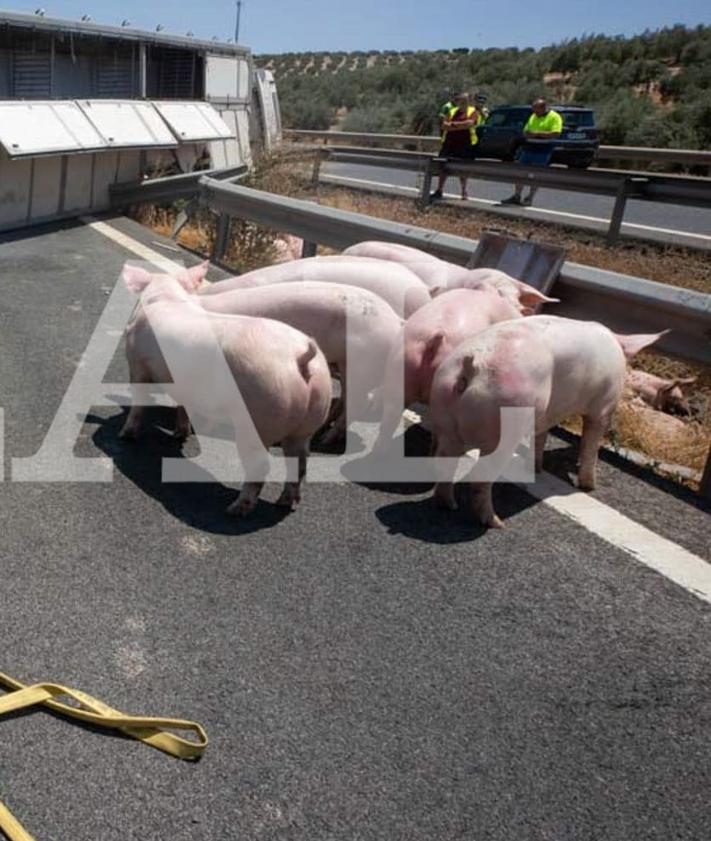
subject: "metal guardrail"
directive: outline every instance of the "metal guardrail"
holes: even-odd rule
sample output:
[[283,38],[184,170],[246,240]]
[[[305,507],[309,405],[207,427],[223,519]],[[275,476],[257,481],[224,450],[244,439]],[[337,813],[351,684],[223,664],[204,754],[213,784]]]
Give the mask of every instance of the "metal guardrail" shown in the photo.
[[425,207],[429,202],[432,177],[443,168],[447,174],[508,183],[521,183],[560,190],[609,196],[615,199],[607,235],[608,244],[615,244],[618,240],[628,199],[711,208],[711,180],[697,177],[631,172],[606,169],[585,170],[556,166],[543,167],[487,160],[461,161],[442,159],[418,152],[350,147],[319,148],[315,161],[312,180],[317,183],[322,162],[328,161],[406,170],[422,173],[424,177],[419,202],[419,207]]
[[222,169],[201,170],[183,174],[123,183],[110,186],[110,194],[113,207],[124,207],[135,204],[176,200],[182,198],[193,198],[198,192],[200,179],[206,175],[224,182],[238,179],[244,177],[248,172],[248,168],[245,164],[240,166]]
[[[299,139],[321,140],[325,143],[347,144],[352,143],[372,144],[383,146],[413,146],[417,149],[436,151],[439,147],[440,139],[436,136],[343,132],[284,129],[282,134],[293,136]],[[598,149],[597,158],[605,160],[630,160],[644,162],[675,163],[691,165],[696,164],[711,166],[711,151],[676,149],[664,149],[645,147],[627,147],[602,145]]]

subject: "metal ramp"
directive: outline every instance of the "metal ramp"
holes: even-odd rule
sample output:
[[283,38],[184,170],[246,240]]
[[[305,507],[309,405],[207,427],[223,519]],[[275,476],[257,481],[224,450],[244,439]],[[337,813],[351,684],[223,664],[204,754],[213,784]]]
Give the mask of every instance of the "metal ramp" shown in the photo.
[[565,261],[566,252],[564,248],[555,245],[516,238],[494,232],[486,231],[481,234],[477,248],[468,263],[466,268],[490,268],[497,269],[529,284],[545,294],[549,293]]

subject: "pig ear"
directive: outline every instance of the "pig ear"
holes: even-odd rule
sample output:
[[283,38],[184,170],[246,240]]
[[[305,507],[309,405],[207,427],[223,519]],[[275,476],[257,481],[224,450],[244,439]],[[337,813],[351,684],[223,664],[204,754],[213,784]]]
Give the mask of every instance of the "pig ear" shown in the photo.
[[[517,285],[519,292],[519,301],[525,307],[533,309],[538,305],[544,303],[557,303],[560,299],[549,297],[534,287],[518,280]],[[524,313],[524,315],[532,313]]]
[[670,394],[675,388],[695,383],[697,379],[696,377],[691,377],[687,378],[678,378],[666,381],[659,389],[659,394]]
[[670,330],[665,330],[656,334],[639,334],[625,335],[613,334],[618,342],[626,358],[630,359],[644,348],[654,343],[663,336],[670,332]]
[[200,286],[205,279],[209,266],[209,261],[206,260],[197,266],[186,269],[180,272],[178,279],[182,286],[189,292],[195,292]]
[[152,275],[144,269],[140,267],[126,263],[123,268],[121,277],[126,287],[131,291],[137,294],[143,291],[150,283],[152,279]]

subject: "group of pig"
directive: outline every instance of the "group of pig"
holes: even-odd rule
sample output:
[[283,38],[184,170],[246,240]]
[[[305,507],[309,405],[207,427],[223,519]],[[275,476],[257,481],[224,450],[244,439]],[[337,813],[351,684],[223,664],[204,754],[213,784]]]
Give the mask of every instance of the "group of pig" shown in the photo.
[[[329,423],[323,441],[332,442],[345,436],[348,420],[377,417],[381,424],[376,449],[386,449],[398,427],[404,407],[414,403],[428,404],[435,456],[455,458],[476,449],[482,457],[498,451],[503,407],[533,408],[535,415],[535,463],[540,470],[547,431],[569,415],[583,415],[578,484],[583,489],[594,488],[597,452],[625,386],[627,360],[661,334],[619,336],[598,323],[535,314],[536,307],[550,299],[531,286],[493,269],[465,269],[412,248],[383,242],[364,242],[347,249],[342,255],[292,260],[215,283],[206,282],[207,263],[172,275],[157,275],[127,263],[123,272],[124,283],[141,297],[125,335],[131,383],[174,382],[167,390],[178,405],[176,436],[186,437],[192,428],[184,407],[199,408],[200,417],[233,425],[238,454],[250,477],[227,511],[244,516],[255,508],[268,469],[265,449],[279,442],[286,456],[297,457],[298,475],[286,482],[279,503],[294,508],[298,502],[312,437]],[[492,504],[492,482],[470,482],[471,511],[485,526],[502,526]],[[263,447],[255,447],[241,435],[235,383]],[[444,475],[433,491],[438,505],[456,508],[453,484]],[[144,408],[134,401],[120,435],[137,436]],[[332,373],[341,381],[341,399],[332,401]],[[177,364],[182,376],[170,377]]]

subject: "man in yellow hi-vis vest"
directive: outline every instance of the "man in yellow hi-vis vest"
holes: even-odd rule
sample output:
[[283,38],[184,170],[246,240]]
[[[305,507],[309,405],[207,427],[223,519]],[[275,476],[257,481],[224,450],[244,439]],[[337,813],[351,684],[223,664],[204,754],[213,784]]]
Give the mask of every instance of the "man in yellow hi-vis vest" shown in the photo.
[[[561,136],[563,128],[563,120],[560,114],[549,108],[545,98],[537,98],[532,105],[532,112],[523,129],[524,136],[528,140],[553,140]],[[545,155],[545,150],[538,149],[539,157],[543,154],[544,161],[531,156],[533,144],[527,148],[525,143],[520,149],[516,157],[517,162],[539,165],[547,165],[553,152],[552,144]],[[506,205],[531,205],[538,188],[531,185],[527,198],[522,199],[523,184],[517,182],[514,194],[500,203]]]
[[[482,120],[481,113],[471,104],[469,93],[461,93],[454,98],[454,103],[449,110],[442,123],[441,146],[439,152],[439,157],[466,159],[472,159],[475,155],[475,148],[478,141],[476,128]],[[438,186],[434,193],[430,195],[430,200],[441,199],[447,178],[446,172],[442,170],[439,175]],[[461,199],[467,199],[466,185],[468,180],[464,177],[460,177],[461,189]]]

